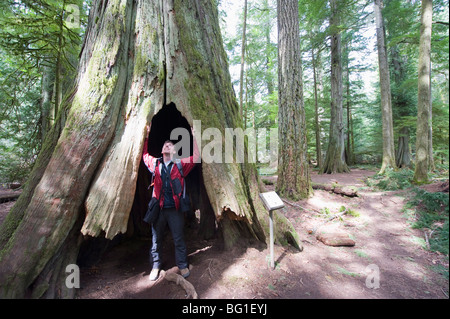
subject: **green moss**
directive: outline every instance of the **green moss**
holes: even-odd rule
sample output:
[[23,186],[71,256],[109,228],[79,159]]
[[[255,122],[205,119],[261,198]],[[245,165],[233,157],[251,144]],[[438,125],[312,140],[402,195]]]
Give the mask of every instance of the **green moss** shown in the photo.
[[157,68],[157,64],[153,61],[151,59],[146,49],[149,43],[156,43],[157,39],[157,32],[150,24],[146,24],[139,32],[139,44],[136,45],[136,49],[134,53],[134,76],[140,76],[146,73],[149,67],[152,70]]
[[275,230],[276,237],[276,241],[282,245],[290,244],[300,251],[304,250],[303,249],[300,238],[293,226],[288,219],[283,216],[279,215],[279,213],[275,211],[273,215],[274,217],[274,221],[276,232]]

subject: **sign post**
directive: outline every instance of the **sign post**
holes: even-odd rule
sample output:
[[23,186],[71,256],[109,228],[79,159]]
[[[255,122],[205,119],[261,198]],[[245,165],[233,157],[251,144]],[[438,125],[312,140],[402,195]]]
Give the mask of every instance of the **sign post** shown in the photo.
[[270,191],[272,192],[260,193],[260,197],[262,200],[264,205],[269,212],[269,217],[270,239],[270,263],[271,269],[275,269],[274,258],[274,236],[273,215],[273,211],[279,209],[283,208],[285,205],[281,199],[275,191]]

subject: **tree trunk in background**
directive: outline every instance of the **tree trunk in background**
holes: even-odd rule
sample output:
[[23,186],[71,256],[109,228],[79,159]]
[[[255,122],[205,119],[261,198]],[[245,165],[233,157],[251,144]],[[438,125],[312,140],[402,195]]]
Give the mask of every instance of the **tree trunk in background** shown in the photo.
[[410,135],[409,128],[407,127],[402,127],[402,128],[399,133],[398,142],[398,146],[396,156],[396,166],[399,168],[403,168],[410,167],[411,165],[411,158],[409,145],[410,139]]
[[429,171],[434,171],[436,168],[434,161],[433,152],[433,124],[432,126],[433,121],[432,100],[433,100],[432,95],[432,83],[431,74],[432,70],[431,61],[431,56],[430,57],[430,72],[429,77],[430,75],[429,83],[430,87],[429,94],[430,101],[429,104],[428,125],[429,132],[428,137],[428,167]]
[[[244,14],[242,39],[241,52],[241,59],[240,80],[240,90],[239,94],[240,100],[240,109],[241,117],[242,119],[244,113],[243,110],[244,105],[243,101],[244,81],[245,63],[246,41],[246,37],[247,15],[247,0],[245,0],[244,3]],[[244,123],[244,127],[245,125],[247,123]]]
[[[395,45],[390,48],[393,71],[393,76],[392,78],[397,89],[396,91],[392,91],[392,99],[393,103],[392,106],[397,112],[399,118],[396,120],[399,120],[406,116],[410,116],[410,106],[405,96],[404,90],[400,90],[399,88],[405,80],[406,75],[406,71],[405,67],[406,61],[401,59],[398,47]],[[409,144],[410,144],[410,126],[402,126],[399,131],[396,154],[396,166],[399,168],[411,167],[411,153]]]
[[391,168],[396,169],[395,159],[394,142],[393,124],[392,107],[389,68],[385,40],[385,34],[384,23],[382,13],[383,5],[382,0],[375,0],[374,3],[376,24],[377,42],[380,82],[381,104],[382,122],[383,148],[382,165],[379,174],[383,174],[387,168]]
[[[136,183],[141,159],[146,126],[158,111],[173,102],[191,126],[196,119],[201,121],[202,129],[217,127],[223,135],[227,127],[242,127],[238,104],[233,91],[219,28],[217,8],[210,1],[194,0],[173,1],[95,0],[92,5],[75,87],[63,99],[57,120],[47,137],[23,193],[0,227],[0,294],[1,298],[40,297],[74,297],[75,290],[65,286],[65,267],[76,262],[83,236],[104,236],[109,239],[126,231],[136,191]],[[268,233],[268,215],[259,197],[259,181],[254,163],[232,164],[201,163],[201,174],[207,199],[221,227],[226,247],[232,247],[243,235],[265,241]],[[296,247],[301,248],[298,236],[287,219],[277,214],[276,241],[280,243],[293,242]],[[65,126],[61,128],[61,119],[67,111]]]
[[[272,46],[271,41],[270,35],[271,31],[271,24],[272,26],[270,14],[267,14],[267,17],[264,24],[266,25],[264,27],[266,43],[265,50],[267,58],[266,60],[265,81],[266,83],[268,96],[272,95],[274,91],[274,82],[272,77],[270,73],[270,60],[269,58],[271,46]],[[268,0],[263,0],[263,10],[268,10],[266,11],[270,12],[271,8],[270,9]]]
[[54,117],[51,113],[52,107],[52,99],[55,75],[53,69],[49,66],[44,66],[43,69],[41,91],[41,99],[40,104],[41,114],[41,118],[40,122],[41,126],[41,140],[43,144],[46,136],[50,130],[53,122],[54,124]]
[[[318,91],[317,68],[316,66],[317,62],[315,55],[313,47],[311,53],[312,55],[313,78],[314,86],[314,94],[315,116],[315,140],[316,152],[317,166],[318,168],[322,167],[322,161],[321,140],[321,130],[319,118],[319,102]],[[320,53],[318,53],[316,57],[320,57]]]
[[331,14],[330,21],[330,25],[332,29],[331,42],[331,116],[329,140],[326,156],[323,166],[319,173],[341,173],[350,171],[345,161],[345,156],[344,152],[345,148],[343,113],[343,91],[342,72],[341,49],[341,36],[339,12],[337,0],[330,0]]
[[279,85],[279,142],[277,190],[281,196],[286,196],[293,199],[307,198],[312,192],[307,155],[307,143],[305,113],[303,103],[303,90],[298,11],[298,0],[278,0],[277,5],[278,27],[278,51]]
[[419,51],[418,76],[418,96],[416,146],[416,155],[414,180],[418,183],[424,183],[428,182],[429,152],[429,124],[430,126],[429,117],[431,97],[430,71],[431,61],[431,46],[432,24],[432,12],[433,14],[432,0],[422,0],[421,23],[421,29]]
[[351,104],[350,76],[349,60],[350,44],[352,39],[351,38],[346,41],[343,56],[344,60],[346,64],[345,68],[346,98],[346,114],[347,122],[346,129],[347,127],[346,142],[346,162],[350,165],[355,163],[354,157],[354,153],[351,141],[352,141],[353,131],[352,127],[353,127],[352,119]]

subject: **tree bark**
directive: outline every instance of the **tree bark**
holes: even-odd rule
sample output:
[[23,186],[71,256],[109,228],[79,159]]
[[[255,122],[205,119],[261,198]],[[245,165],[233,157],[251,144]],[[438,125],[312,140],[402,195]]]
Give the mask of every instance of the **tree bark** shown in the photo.
[[398,142],[398,146],[396,156],[396,164],[398,168],[407,168],[411,166],[411,161],[410,150],[409,146],[410,136],[409,128],[407,127],[402,127],[402,128],[399,133]]
[[381,0],[375,0],[374,3],[376,22],[377,44],[379,64],[380,87],[381,97],[382,128],[383,136],[383,148],[382,165],[379,174],[384,174],[385,170],[388,168],[396,169],[395,159],[393,126],[392,105],[390,83],[389,64],[388,66],[387,52],[385,42],[385,31],[382,13],[383,4]]
[[[243,100],[244,80],[245,64],[246,42],[246,38],[247,16],[247,0],[245,0],[244,3],[244,10],[243,27],[242,38],[241,59],[240,80],[240,90],[239,94],[240,100],[240,107],[241,117],[243,117],[243,109],[244,105]],[[244,123],[245,127],[246,123]]]
[[414,181],[417,183],[424,183],[428,182],[429,152],[430,147],[429,144],[429,118],[431,95],[430,71],[431,61],[431,46],[432,24],[432,12],[433,14],[432,0],[422,0],[421,21],[421,27],[419,51],[418,80],[418,105],[416,143],[416,155]]
[[51,113],[52,107],[52,102],[53,90],[55,78],[54,70],[48,66],[44,66],[43,69],[41,89],[41,99],[40,103],[41,117],[40,121],[41,127],[41,141],[43,142],[48,132],[50,131],[51,125],[54,121],[54,117]]
[[303,97],[302,68],[301,63],[298,6],[298,0],[278,0],[277,5],[278,28],[279,108],[279,145],[277,190],[281,196],[286,196],[293,199],[302,198],[307,198],[312,192],[309,169],[307,158],[307,143],[305,115]]
[[[314,47],[311,51],[312,57],[313,76],[314,90],[314,94],[315,116],[315,139],[316,151],[317,167],[322,167],[322,160],[321,139],[321,130],[319,116],[319,107],[318,86],[317,73],[316,69],[317,59],[315,56]],[[317,55],[318,58],[320,56],[320,52]]]
[[345,156],[344,152],[345,148],[343,115],[343,92],[341,50],[341,31],[339,28],[340,20],[337,0],[330,0],[331,13],[330,22],[330,26],[332,30],[331,41],[331,116],[329,140],[326,156],[323,167],[321,168],[320,173],[325,173],[329,174],[346,172],[350,171],[345,161]]
[[[219,28],[217,8],[210,1],[194,0],[173,1],[95,0],[90,11],[89,22],[81,55],[75,87],[63,99],[56,122],[48,135],[23,193],[0,227],[0,298],[43,297],[74,297],[75,290],[65,286],[65,266],[76,263],[80,245],[84,236],[104,236],[110,238],[126,231],[136,191],[136,184],[141,158],[146,126],[160,110],[174,104],[191,126],[194,120],[201,120],[202,129],[217,127],[224,135],[225,127],[242,127],[238,104],[233,91]],[[220,222],[226,247],[232,247],[244,234],[265,242],[269,231],[268,214],[259,198],[259,185],[257,172],[253,163],[201,163],[201,173],[207,202]],[[276,239],[280,244],[290,241],[301,248],[297,233],[285,217],[279,217]],[[67,119],[63,128],[60,121],[67,111]],[[236,216],[237,221],[226,216]]]

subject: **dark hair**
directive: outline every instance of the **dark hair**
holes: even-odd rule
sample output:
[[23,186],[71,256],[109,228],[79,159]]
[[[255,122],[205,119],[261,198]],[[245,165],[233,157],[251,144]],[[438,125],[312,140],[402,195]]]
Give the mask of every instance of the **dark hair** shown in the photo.
[[167,143],[172,143],[170,144],[174,145],[173,141],[169,140],[167,140],[162,144],[165,145]]

